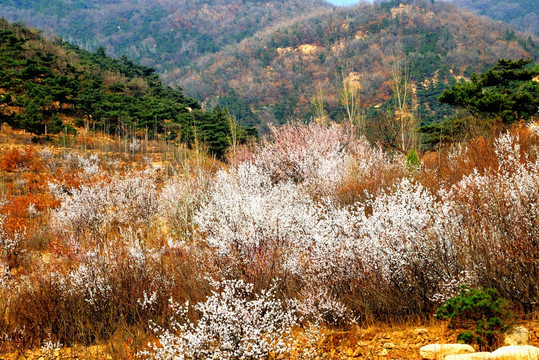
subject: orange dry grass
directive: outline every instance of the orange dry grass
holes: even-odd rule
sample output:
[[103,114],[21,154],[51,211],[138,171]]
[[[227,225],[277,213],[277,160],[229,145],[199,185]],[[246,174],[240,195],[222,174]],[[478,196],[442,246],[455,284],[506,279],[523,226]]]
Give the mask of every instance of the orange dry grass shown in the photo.
[[23,148],[17,147],[12,148],[8,150],[3,153],[0,159],[0,169],[7,172],[22,171],[27,169],[31,171],[41,170],[39,167],[41,164],[36,160],[37,156],[36,152],[32,146],[27,146]]

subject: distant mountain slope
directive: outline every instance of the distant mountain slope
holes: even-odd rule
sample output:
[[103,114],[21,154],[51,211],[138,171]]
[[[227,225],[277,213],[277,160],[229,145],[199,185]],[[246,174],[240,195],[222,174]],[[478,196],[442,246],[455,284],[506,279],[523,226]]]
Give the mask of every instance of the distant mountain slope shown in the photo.
[[65,40],[90,50],[95,50],[100,46],[104,46],[108,54],[114,57],[126,56],[144,65],[154,67],[163,72],[188,64],[193,60],[204,54],[217,52],[227,45],[236,43],[277,22],[289,20],[299,15],[331,7],[322,0],[290,0],[272,1],[248,0],[109,0],[0,0],[0,15],[11,21],[21,21],[30,26],[52,32]]
[[460,7],[473,11],[478,14],[487,16],[493,19],[500,20],[512,24],[516,29],[539,35],[539,4],[537,0],[455,0],[451,0]]
[[502,58],[539,58],[539,39],[515,34],[510,40],[506,36],[507,28],[498,23],[443,2],[416,2],[420,5],[398,5],[394,2],[377,5],[365,4],[352,8],[339,8],[307,16],[244,40],[237,46],[231,46],[217,53],[203,56],[191,65],[165,76],[166,81],[186,88],[189,95],[209,104],[232,104],[244,116],[250,108],[253,114],[248,122],[282,122],[290,118],[311,119],[314,111],[311,100],[320,89],[325,94],[326,110],[332,118],[342,117],[343,109],[339,107],[339,88],[342,78],[357,77],[362,87],[362,104],[368,107],[376,105],[382,110],[392,96],[391,68],[394,60],[398,59],[411,69],[416,86],[415,97],[418,113],[423,123],[438,121],[451,114],[450,108],[440,105],[437,99],[441,92],[460,79],[465,78]]

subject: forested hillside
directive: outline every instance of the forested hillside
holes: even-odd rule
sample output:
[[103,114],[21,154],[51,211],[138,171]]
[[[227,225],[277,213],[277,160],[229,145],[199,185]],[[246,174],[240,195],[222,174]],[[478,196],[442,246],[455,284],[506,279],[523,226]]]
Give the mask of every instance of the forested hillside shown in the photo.
[[[3,1],[0,6],[3,15],[10,19],[20,20],[55,33],[84,48],[95,49],[102,44],[109,56],[118,57],[125,55],[147,66],[154,66],[165,82],[183,88],[186,94],[202,102],[209,108],[218,105],[229,108],[241,125],[265,128],[266,123],[283,123],[290,119],[312,120],[322,115],[334,120],[343,120],[346,112],[340,97],[343,83],[353,83],[360,87],[360,112],[369,119],[375,119],[393,109],[395,66],[407,77],[414,91],[408,94],[406,106],[421,125],[439,122],[452,116],[454,110],[437,102],[442,91],[462,79],[469,79],[472,73],[483,71],[500,59],[537,58],[539,40],[532,35],[515,32],[513,27],[475,15],[444,2],[416,1],[393,1],[374,4],[365,3],[349,8],[336,8],[317,0],[299,0],[282,2],[203,0],[184,2],[160,1],[97,1],[81,2],[58,0],[54,1]],[[535,25],[533,4],[521,0],[518,4],[531,24]]]
[[525,31],[539,35],[539,6],[536,0],[518,0],[514,1],[496,0],[451,0],[460,7],[471,10],[481,15],[484,15],[494,19],[503,21],[511,24],[517,29],[521,31]]
[[[180,91],[164,85],[153,69],[136,64],[125,57],[114,59],[106,55],[102,47],[95,54],[61,41],[52,42],[43,38],[40,32],[0,20],[0,121],[36,134],[49,134],[61,132],[75,132],[74,126],[84,127],[122,135],[134,134],[139,130],[152,138],[160,135],[190,143],[198,136],[198,141],[207,143],[213,153],[221,157],[228,145],[227,137],[231,132],[228,113],[218,107],[209,112],[201,111],[198,101],[185,97]],[[250,130],[241,128],[238,132],[239,142],[246,137]]]
[[453,113],[449,107],[440,105],[438,98],[442,91],[461,79],[469,78],[473,73],[484,70],[501,58],[515,59],[524,58],[538,59],[539,50],[537,37],[512,33],[508,39],[507,28],[486,18],[477,16],[443,2],[418,2],[414,6],[390,2],[379,5],[365,4],[352,8],[340,8],[311,16],[257,35],[215,54],[204,56],[190,66],[179,69],[175,74],[166,74],[166,81],[185,87],[189,95],[209,103],[231,104],[242,116],[248,112],[240,109],[252,109],[253,113],[247,122],[284,122],[291,118],[308,120],[317,117],[313,97],[321,100],[325,111],[331,119],[342,119],[344,111],[339,95],[343,80],[355,79],[361,88],[361,106],[379,114],[393,105],[394,65],[398,63],[401,71],[407,71],[414,89],[408,107],[413,109],[422,123],[439,122]]
[[217,52],[227,45],[236,43],[273,24],[329,7],[323,0],[301,0],[268,2],[257,0],[233,0],[229,1],[219,0],[205,1],[201,0],[183,1],[161,0],[156,1],[148,0],[94,0],[86,1],[64,0],[0,0],[0,13],[10,21],[21,21],[33,27],[44,29],[86,49],[95,50],[100,46],[105,47],[108,54],[114,57],[126,56],[144,65],[154,67],[161,72],[170,71],[177,67],[186,65],[203,54]]

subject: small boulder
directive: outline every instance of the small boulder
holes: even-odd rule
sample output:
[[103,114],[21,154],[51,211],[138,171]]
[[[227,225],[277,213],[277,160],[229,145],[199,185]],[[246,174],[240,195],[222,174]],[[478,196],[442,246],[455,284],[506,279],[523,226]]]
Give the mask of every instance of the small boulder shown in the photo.
[[378,356],[387,356],[389,353],[387,349],[382,349],[378,354]]
[[444,357],[444,360],[494,360],[491,353],[489,352],[477,352],[475,353],[464,354],[452,355],[448,355]]
[[422,359],[429,360],[443,360],[446,355],[466,354],[476,352],[472,346],[465,344],[431,344],[422,347],[419,349],[419,353]]
[[5,122],[3,123],[2,123],[0,127],[3,133],[7,134],[11,134],[13,130],[12,126]]
[[361,348],[357,347],[359,348],[349,347],[345,352],[346,356],[351,357],[359,357],[361,354]]
[[539,348],[534,346],[529,345],[515,346],[505,346],[498,349],[492,352],[492,359],[501,360],[539,360]]
[[504,339],[504,345],[508,346],[519,345],[529,345],[530,338],[528,329],[522,326],[516,326],[507,331],[506,335]]

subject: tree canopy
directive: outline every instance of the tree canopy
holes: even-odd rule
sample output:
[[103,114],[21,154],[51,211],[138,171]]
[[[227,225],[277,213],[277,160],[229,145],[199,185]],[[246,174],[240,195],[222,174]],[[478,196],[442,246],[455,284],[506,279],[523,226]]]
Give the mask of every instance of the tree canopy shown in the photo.
[[439,99],[443,103],[463,108],[467,110],[476,117],[493,118],[500,118],[506,125],[517,121],[526,120],[538,113],[539,105],[539,82],[533,79],[539,75],[539,66],[530,67],[532,60],[521,59],[516,61],[501,59],[496,65],[484,73],[472,75],[470,82],[463,82],[455,84],[449,89],[443,92]]

